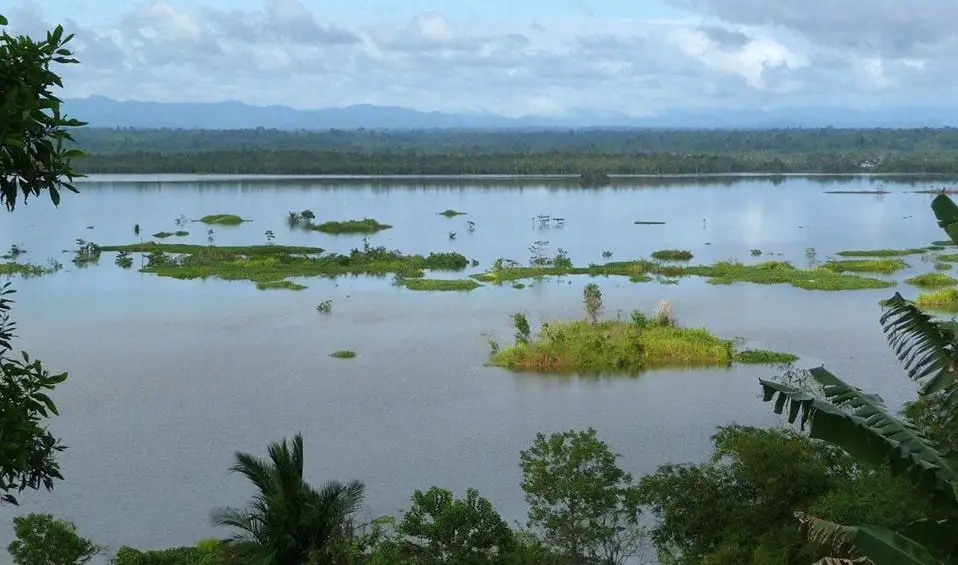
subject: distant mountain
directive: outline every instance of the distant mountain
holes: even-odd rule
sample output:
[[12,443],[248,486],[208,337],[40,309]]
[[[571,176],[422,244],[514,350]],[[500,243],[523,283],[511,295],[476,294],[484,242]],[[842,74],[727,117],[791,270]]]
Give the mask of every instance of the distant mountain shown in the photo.
[[399,107],[362,104],[338,108],[300,110],[284,106],[255,106],[233,101],[212,103],[121,101],[99,96],[69,100],[64,103],[67,113],[96,127],[168,128],[185,129],[246,129],[259,127],[284,130],[371,129],[410,129],[603,128],[743,128],[754,129],[800,127],[872,128],[941,127],[958,125],[958,108],[904,107],[882,109],[804,108],[780,109],[767,111],[714,109],[691,111],[670,111],[657,116],[637,118],[621,115],[598,115],[582,112],[572,117],[558,118],[532,116],[515,118],[484,114],[425,112]]

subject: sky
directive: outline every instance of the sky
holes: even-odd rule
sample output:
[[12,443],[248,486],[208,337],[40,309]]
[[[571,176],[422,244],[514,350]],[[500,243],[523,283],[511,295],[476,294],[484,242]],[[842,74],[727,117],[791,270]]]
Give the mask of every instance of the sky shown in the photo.
[[364,103],[407,107],[427,111],[487,113],[507,116],[654,115],[666,112],[763,108],[944,106],[958,99],[958,39],[958,0],[0,0],[0,12],[10,20],[9,33],[37,36],[58,23],[76,36],[72,45],[81,64],[62,68],[67,97],[106,96],[111,98],[162,101],[240,101],[257,105],[279,104],[299,108],[322,108]]

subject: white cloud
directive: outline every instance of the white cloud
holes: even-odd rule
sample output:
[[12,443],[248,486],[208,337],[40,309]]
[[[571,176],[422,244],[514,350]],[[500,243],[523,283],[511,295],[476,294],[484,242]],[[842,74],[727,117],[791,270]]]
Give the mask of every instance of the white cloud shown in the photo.
[[[454,20],[440,12],[423,13],[408,21],[391,21],[382,13],[375,24],[347,28],[337,22],[323,20],[297,0],[266,0],[260,10],[187,9],[161,0],[130,5],[110,23],[94,27],[63,21],[76,36],[75,47],[82,65],[65,70],[69,96],[103,95],[121,99],[206,100],[238,99],[255,104],[283,104],[305,108],[367,103],[398,105],[427,110],[495,112],[508,115],[553,114],[583,110],[641,115],[673,109],[807,105],[928,104],[952,100],[957,90],[948,79],[958,68],[958,35],[948,27],[958,16],[958,3],[953,0],[911,0],[906,9],[900,0],[805,0],[668,0],[700,15],[680,20],[606,21],[592,17],[562,21],[544,19],[497,26]],[[14,30],[36,35],[53,24],[53,16],[36,7],[15,9],[9,15]]]

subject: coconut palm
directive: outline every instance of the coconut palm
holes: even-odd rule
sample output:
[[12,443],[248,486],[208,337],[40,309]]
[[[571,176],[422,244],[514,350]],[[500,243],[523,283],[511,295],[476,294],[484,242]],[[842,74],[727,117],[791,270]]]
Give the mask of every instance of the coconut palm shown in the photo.
[[345,483],[330,480],[317,491],[303,479],[303,439],[298,433],[289,445],[285,439],[280,443],[272,443],[268,448],[269,462],[239,451],[235,456],[236,461],[230,470],[244,476],[253,484],[257,492],[245,508],[226,507],[213,510],[212,519],[214,525],[232,527],[237,531],[229,542],[236,550],[248,555],[264,565],[300,565],[312,559],[322,562],[329,558],[328,551],[331,545],[343,535],[351,517],[360,507],[364,493],[364,485],[357,481]]
[[[888,410],[879,396],[863,393],[820,366],[807,372],[819,392],[785,382],[761,379],[764,401],[775,401],[775,413],[783,413],[787,408],[789,422],[799,421],[802,428],[808,427],[809,435],[840,447],[863,461],[890,467],[893,472],[909,477],[936,503],[936,514],[908,525],[900,532],[864,525],[841,525],[798,512],[796,517],[808,538],[826,548],[833,556],[820,563],[870,563],[881,565],[955,563],[958,556],[958,474],[949,461],[949,457],[911,425]],[[938,401],[940,424],[952,438],[958,434],[958,324],[931,316],[897,293],[885,305],[881,323],[890,345],[910,378],[919,384],[919,395],[933,397]],[[938,195],[931,206],[939,224],[958,246],[958,206],[946,195]]]

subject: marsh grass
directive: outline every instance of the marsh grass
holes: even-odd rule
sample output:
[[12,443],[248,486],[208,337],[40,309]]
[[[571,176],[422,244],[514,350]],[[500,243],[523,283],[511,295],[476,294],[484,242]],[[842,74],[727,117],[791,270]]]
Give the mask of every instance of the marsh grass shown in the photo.
[[954,267],[951,263],[936,261],[933,265],[936,270],[941,271],[947,271],[952,269]]
[[849,250],[836,252],[836,255],[844,257],[901,257],[910,255],[923,254],[929,252],[926,247],[921,249],[902,249],[898,250],[892,249],[866,250]]
[[450,218],[461,215],[465,215],[467,213],[451,209],[448,209],[438,214]]
[[735,353],[734,358],[735,362],[746,364],[778,365],[787,364],[791,364],[798,360],[799,356],[789,353],[780,352],[765,350],[746,349]]
[[958,253],[953,253],[951,254],[942,254],[937,256],[937,261],[948,262],[958,262]]
[[299,291],[304,290],[309,287],[287,280],[281,280],[277,281],[267,281],[259,282],[255,285],[258,290],[286,290]]
[[954,288],[948,288],[929,293],[921,293],[915,301],[918,307],[924,309],[954,313],[958,313],[958,289]]
[[949,276],[938,272],[932,272],[915,276],[905,280],[905,283],[922,288],[931,289],[953,286],[958,284],[958,279]]
[[330,357],[341,359],[351,359],[357,357],[357,352],[350,350],[340,350],[330,354]]
[[214,215],[208,215],[201,218],[198,221],[205,224],[216,225],[224,225],[229,226],[241,224],[250,220],[245,220],[239,216],[231,214],[216,214]]
[[189,232],[184,230],[178,230],[175,232],[167,232],[165,231],[152,234],[152,237],[160,239],[163,239],[175,236],[180,237],[184,237],[189,235]]
[[687,250],[668,249],[664,250],[659,250],[652,253],[651,255],[653,259],[665,261],[688,261],[693,258],[693,254]]
[[329,234],[370,234],[392,228],[392,225],[382,224],[374,219],[366,218],[362,220],[331,221],[312,226],[310,229]]
[[11,262],[0,262],[0,276],[11,276],[18,275],[25,278],[37,277],[52,274],[58,271],[62,268],[61,264],[52,261],[46,266],[28,263],[20,263],[9,261]]
[[332,309],[332,305],[333,301],[330,299],[328,299],[323,301],[316,305],[317,312],[325,314],[330,314]]
[[821,269],[826,269],[838,273],[852,272],[859,273],[867,273],[890,274],[909,267],[904,261],[898,258],[880,258],[877,259],[830,260],[821,265]]
[[398,285],[402,286],[410,290],[419,291],[463,291],[467,292],[483,286],[473,279],[404,279],[398,280]]
[[140,271],[180,279],[199,279],[215,277],[227,280],[247,280],[258,283],[282,280],[293,277],[332,277],[348,275],[386,276],[399,273],[403,278],[419,278],[424,276],[424,270],[443,271],[461,271],[470,264],[464,255],[456,253],[433,253],[427,256],[406,254],[381,247],[369,247],[362,250],[354,249],[348,254],[325,253],[322,248],[269,245],[247,246],[208,246],[151,242],[124,246],[103,246],[103,251],[149,252],[149,264]]
[[129,252],[120,252],[115,259],[115,264],[120,267],[126,269],[131,268],[133,264],[133,258]]
[[584,275],[593,276],[624,276],[635,282],[649,282],[656,276],[675,278],[693,276],[706,277],[711,284],[731,284],[741,282],[757,284],[787,284],[807,290],[844,291],[889,288],[897,284],[893,281],[839,273],[825,268],[807,269],[798,269],[788,262],[771,261],[748,265],[735,261],[723,261],[708,265],[672,265],[651,261],[639,260],[614,262],[586,267],[555,268],[523,267],[514,262],[496,261],[499,267],[485,273],[472,275],[477,281],[495,284],[511,283],[519,280],[544,278],[548,276]]
[[953,242],[949,240],[937,240],[932,242],[931,246],[942,247],[954,247],[958,246]]

